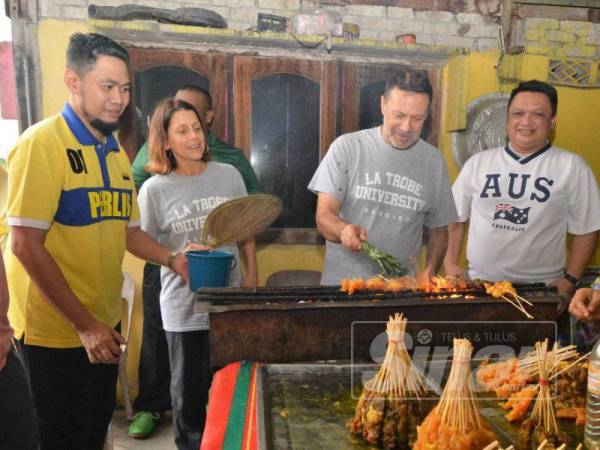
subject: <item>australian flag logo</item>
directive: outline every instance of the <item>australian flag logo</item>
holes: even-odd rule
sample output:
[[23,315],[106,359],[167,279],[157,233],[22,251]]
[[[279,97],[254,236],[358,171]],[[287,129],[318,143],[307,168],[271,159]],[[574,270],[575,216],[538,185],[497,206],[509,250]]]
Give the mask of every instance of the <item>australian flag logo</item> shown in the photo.
[[524,208],[522,209],[514,207],[507,203],[498,203],[495,208],[494,220],[503,219],[501,220],[506,220],[512,223],[522,225],[528,223],[528,217],[529,211],[531,207]]

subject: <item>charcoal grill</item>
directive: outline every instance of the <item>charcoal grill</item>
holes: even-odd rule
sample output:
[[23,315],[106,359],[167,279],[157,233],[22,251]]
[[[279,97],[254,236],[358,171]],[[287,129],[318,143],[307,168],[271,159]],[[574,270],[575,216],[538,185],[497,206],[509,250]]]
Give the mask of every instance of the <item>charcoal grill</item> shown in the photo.
[[418,291],[387,292],[375,291],[364,291],[349,295],[340,291],[340,286],[300,286],[256,288],[204,288],[197,291],[195,297],[198,309],[209,310],[211,362],[218,367],[237,360],[250,360],[268,363],[281,363],[329,360],[373,361],[373,347],[376,337],[380,339],[388,317],[397,312],[403,313],[408,319],[407,333],[414,338],[415,347],[422,344],[432,348],[451,347],[453,337],[469,337],[477,351],[493,345],[512,349],[519,354],[520,349],[546,337],[552,342],[556,334],[555,324],[560,306],[564,299],[554,289],[541,284],[515,285],[520,295],[534,304],[526,309],[535,317],[534,321],[527,319],[506,301],[492,298],[478,284],[460,291],[438,293]]

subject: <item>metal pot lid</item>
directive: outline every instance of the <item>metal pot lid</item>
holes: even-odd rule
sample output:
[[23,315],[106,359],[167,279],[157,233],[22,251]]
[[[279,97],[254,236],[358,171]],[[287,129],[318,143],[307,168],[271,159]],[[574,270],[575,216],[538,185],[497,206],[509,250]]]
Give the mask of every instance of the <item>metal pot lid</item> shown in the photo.
[[468,159],[476,153],[488,149],[503,146],[507,143],[506,124],[506,112],[509,96],[508,94],[500,93],[492,93],[479,97],[467,105],[467,125],[464,131],[452,133],[452,154],[457,165],[461,168]]

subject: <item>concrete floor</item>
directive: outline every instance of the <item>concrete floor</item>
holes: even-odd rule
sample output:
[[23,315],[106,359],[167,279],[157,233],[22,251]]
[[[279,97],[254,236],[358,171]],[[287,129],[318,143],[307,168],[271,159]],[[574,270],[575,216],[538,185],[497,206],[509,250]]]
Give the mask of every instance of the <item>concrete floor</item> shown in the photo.
[[[119,450],[141,449],[150,450],[177,450],[173,440],[172,425],[172,417],[170,412],[167,412],[164,418],[159,422],[153,435],[147,439],[135,439],[128,437],[127,432],[129,424],[127,420],[123,409],[117,409],[114,414],[111,423],[110,432],[112,439],[112,450]],[[106,445],[105,450],[111,450],[110,445]]]

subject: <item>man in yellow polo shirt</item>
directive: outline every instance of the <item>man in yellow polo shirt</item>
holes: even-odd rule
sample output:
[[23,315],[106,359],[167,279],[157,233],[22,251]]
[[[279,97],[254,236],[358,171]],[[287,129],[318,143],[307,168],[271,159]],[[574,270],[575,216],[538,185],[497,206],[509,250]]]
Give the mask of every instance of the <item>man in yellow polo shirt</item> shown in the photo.
[[102,449],[106,431],[114,409],[118,359],[125,341],[119,333],[121,314],[122,261],[125,249],[139,257],[167,266],[187,279],[187,264],[184,256],[161,246],[140,229],[135,189],[127,157],[112,134],[118,127],[118,119],[129,102],[130,90],[127,52],[119,44],[102,35],[76,33],[70,37],[64,80],[70,96],[62,112],[42,121],[25,131],[7,159],[9,172],[7,218],[10,229],[10,249],[6,263],[10,294],[9,319],[27,366],[37,413],[42,449]]

